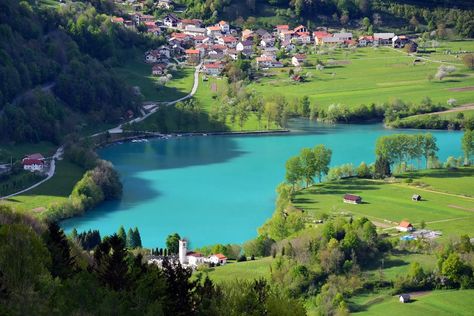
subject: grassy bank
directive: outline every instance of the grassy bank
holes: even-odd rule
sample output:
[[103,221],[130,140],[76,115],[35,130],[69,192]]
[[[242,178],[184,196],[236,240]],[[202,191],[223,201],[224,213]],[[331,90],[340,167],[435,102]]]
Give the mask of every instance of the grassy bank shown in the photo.
[[262,278],[270,279],[270,268],[273,257],[266,257],[260,259],[249,261],[242,262],[230,261],[226,265],[218,267],[211,268],[205,272],[209,276],[211,280],[218,283],[232,281],[237,279],[242,280],[252,280]]

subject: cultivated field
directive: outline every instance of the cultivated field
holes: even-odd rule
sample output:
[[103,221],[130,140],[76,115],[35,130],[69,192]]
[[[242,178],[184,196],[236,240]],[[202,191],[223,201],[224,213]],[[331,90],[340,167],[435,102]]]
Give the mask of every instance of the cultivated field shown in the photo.
[[[359,217],[365,216],[371,220],[381,229],[391,231],[402,220],[409,220],[415,227],[425,220],[428,229],[439,230],[443,232],[442,239],[466,233],[473,233],[474,217],[474,198],[461,195],[470,192],[474,192],[474,168],[460,169],[459,173],[445,170],[435,170],[411,174],[413,178],[420,177],[420,181],[431,185],[431,187],[417,187],[403,183],[384,183],[383,181],[352,179],[319,184],[297,193],[294,199],[295,205],[303,209],[311,216],[319,217],[324,213],[331,215],[353,215]],[[355,205],[343,203],[342,198],[345,193],[359,194],[363,200],[363,204]],[[421,195],[423,200],[419,202],[412,201],[411,196],[416,193]]]

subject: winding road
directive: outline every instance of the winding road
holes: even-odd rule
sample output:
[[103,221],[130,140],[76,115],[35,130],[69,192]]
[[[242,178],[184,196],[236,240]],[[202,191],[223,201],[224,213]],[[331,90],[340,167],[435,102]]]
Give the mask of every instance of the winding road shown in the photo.
[[[142,110],[142,116],[129,121],[107,131],[110,133],[122,133],[123,131],[122,127],[124,124],[137,123],[145,119],[157,111],[161,105],[169,106],[185,100],[189,99],[194,96],[199,86],[199,73],[202,63],[201,63],[195,67],[194,78],[193,86],[189,94],[176,100],[167,102],[157,103],[153,106],[149,107],[150,111],[146,113]],[[46,178],[31,186],[18,192],[0,198],[0,200],[7,199],[27,192],[37,187],[45,182],[49,180],[54,176],[56,167],[55,164],[56,159],[62,158],[63,152],[63,145],[57,149],[56,153],[52,156],[51,160],[51,164]],[[40,88],[44,91],[49,91],[53,86],[54,88],[54,83],[50,83]],[[99,132],[90,136],[96,136],[101,134],[105,132]]]

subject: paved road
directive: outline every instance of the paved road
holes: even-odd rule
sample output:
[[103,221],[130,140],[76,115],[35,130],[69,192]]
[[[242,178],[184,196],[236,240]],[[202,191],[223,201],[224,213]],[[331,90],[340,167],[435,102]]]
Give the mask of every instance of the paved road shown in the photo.
[[55,170],[55,165],[56,159],[60,159],[62,157],[63,153],[63,148],[62,146],[57,149],[56,153],[52,156],[50,165],[50,169],[48,170],[47,177],[39,182],[25,189],[10,195],[2,197],[0,197],[0,199],[6,199],[22,194],[31,190],[37,187],[45,182],[49,180],[54,176]]
[[[137,123],[145,119],[154,113],[159,109],[160,105],[170,106],[182,101],[189,99],[196,93],[199,86],[199,71],[202,65],[202,63],[195,67],[194,78],[193,86],[189,94],[176,100],[167,102],[160,103],[156,103],[155,107],[148,107],[152,110],[145,114],[128,122],[121,124],[118,126],[107,131],[112,134],[122,133],[123,131],[122,127],[124,124]],[[91,136],[96,136],[102,133],[98,133]]]

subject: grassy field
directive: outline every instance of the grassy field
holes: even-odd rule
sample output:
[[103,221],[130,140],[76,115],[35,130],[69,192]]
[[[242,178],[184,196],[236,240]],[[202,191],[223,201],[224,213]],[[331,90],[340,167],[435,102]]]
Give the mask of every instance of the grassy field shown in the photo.
[[130,59],[120,67],[114,68],[118,75],[131,85],[140,87],[141,93],[144,95],[145,101],[171,101],[183,97],[189,93],[192,89],[194,68],[190,67],[179,69],[175,72],[172,73],[173,77],[165,86],[160,86],[157,90],[158,77],[152,76],[151,71],[152,65],[148,64],[143,61],[143,54],[136,52],[130,52]]
[[[290,68],[274,69],[268,71],[271,76],[260,79],[247,87],[265,96],[270,96],[276,94],[282,94],[289,98],[307,96],[318,105],[326,107],[332,104],[343,104],[351,106],[392,101],[396,99],[418,103],[425,97],[429,96],[434,102],[445,104],[448,99],[453,98],[457,100],[459,105],[471,102],[474,98],[474,91],[452,91],[448,89],[474,86],[474,73],[459,63],[457,70],[454,75],[441,81],[429,81],[427,76],[435,74],[441,63],[425,61],[414,63],[414,58],[399,50],[394,50],[390,48],[359,48],[355,52],[345,49],[337,49],[332,52],[321,55],[309,55],[308,60],[314,64],[318,58],[326,64],[326,68],[322,71],[316,70],[314,66],[303,68],[302,73],[311,75],[305,83],[293,83],[287,74]],[[474,45],[474,40],[465,44],[466,50]]]
[[[409,220],[416,227],[423,219],[429,229],[442,230],[444,239],[452,235],[457,236],[463,233],[473,233],[472,225],[474,225],[474,198],[455,194],[465,192],[474,192],[474,168],[461,169],[458,173],[445,170],[428,171],[420,173],[420,177],[427,183],[431,183],[432,188],[448,191],[453,190],[453,193],[448,193],[410,186],[404,183],[397,183],[389,184],[382,181],[351,179],[319,184],[295,194],[294,201],[296,206],[304,209],[308,215],[317,217],[324,213],[337,215],[342,214],[367,217],[382,229],[390,230],[402,220]],[[363,203],[356,205],[343,203],[342,198],[345,193],[359,194],[363,199]],[[416,193],[420,194],[424,200],[418,202],[411,201],[411,196]]]
[[270,278],[270,266],[273,259],[272,257],[266,257],[255,261],[238,262],[232,261],[227,264],[223,266],[213,268],[212,267],[208,273],[209,278],[213,281],[218,283],[223,282],[232,281],[236,279],[247,280],[252,280],[260,278]]
[[443,291],[436,291],[424,293],[414,297],[413,302],[406,304],[399,303],[397,296],[391,296],[382,294],[377,297],[371,295],[367,297],[362,297],[358,300],[362,301],[364,310],[360,312],[354,313],[354,315],[383,315],[388,316],[393,315],[397,316],[406,313],[420,315],[473,315],[474,307],[474,290],[445,290]]
[[57,162],[55,175],[48,181],[34,189],[26,193],[11,198],[4,201],[0,201],[0,203],[5,203],[21,211],[29,211],[37,208],[46,207],[51,204],[66,200],[70,194],[75,183],[80,180],[84,172],[83,169],[72,163],[63,160]]

